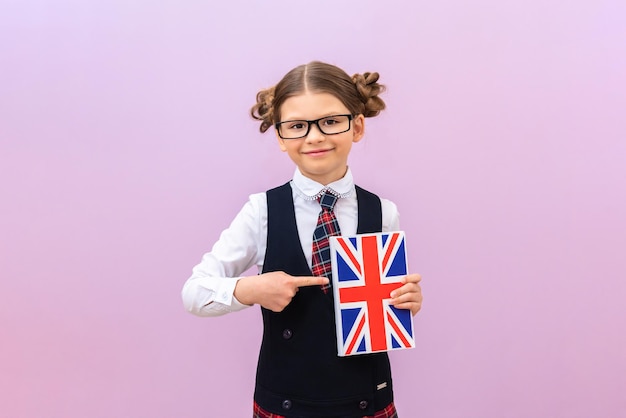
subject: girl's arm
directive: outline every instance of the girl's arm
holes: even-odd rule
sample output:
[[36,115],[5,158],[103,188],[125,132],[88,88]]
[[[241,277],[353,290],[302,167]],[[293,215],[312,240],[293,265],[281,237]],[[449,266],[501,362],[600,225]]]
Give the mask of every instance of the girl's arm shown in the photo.
[[243,273],[255,265],[260,266],[264,260],[267,220],[267,207],[265,193],[252,195],[227,229],[223,231],[210,252],[204,254],[200,263],[194,267],[191,277],[185,283],[182,290],[182,296],[184,307],[190,312],[199,316],[217,316],[241,310],[249,306],[238,301],[234,296],[234,290]]
[[[420,283],[422,277],[418,274],[409,274],[404,278],[402,286],[391,293],[392,299],[392,304],[398,308],[405,309],[410,309],[414,317],[421,309],[423,298]],[[400,230],[399,219],[399,214],[395,205],[393,202],[382,200],[383,218],[383,231],[391,231]]]

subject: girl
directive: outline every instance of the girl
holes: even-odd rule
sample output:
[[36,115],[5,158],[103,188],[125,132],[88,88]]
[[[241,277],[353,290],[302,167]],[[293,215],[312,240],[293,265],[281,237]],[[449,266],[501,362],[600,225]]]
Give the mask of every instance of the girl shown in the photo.
[[[332,293],[329,289],[328,235],[366,233],[399,230],[399,217],[396,205],[356,186],[347,162],[352,145],[364,138],[365,118],[378,115],[386,106],[378,96],[385,88],[378,83],[378,73],[357,74],[351,77],[338,67],[320,62],[313,62],[292,69],[275,87],[260,91],[250,114],[261,123],[261,133],[274,126],[280,150],[287,153],[297,167],[291,182],[266,192],[252,195],[209,253],[205,254],[184,286],[182,294],[185,306],[191,313],[201,316],[215,316],[237,311],[256,304],[260,305],[263,317],[264,331],[258,364],[254,400],[254,417],[269,418],[296,417],[396,417],[389,360],[386,353],[337,357]],[[414,316],[420,309],[422,300],[419,274],[406,275],[403,285],[391,293],[392,305],[410,310]],[[239,276],[255,264],[261,274],[247,277]]]

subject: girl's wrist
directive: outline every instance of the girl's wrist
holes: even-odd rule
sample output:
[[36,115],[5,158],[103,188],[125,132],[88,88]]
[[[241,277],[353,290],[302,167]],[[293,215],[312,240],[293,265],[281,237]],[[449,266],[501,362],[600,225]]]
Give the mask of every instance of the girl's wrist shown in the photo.
[[234,290],[233,295],[240,303],[247,305],[254,305],[254,301],[252,299],[253,292],[250,287],[250,276],[244,277],[238,280]]

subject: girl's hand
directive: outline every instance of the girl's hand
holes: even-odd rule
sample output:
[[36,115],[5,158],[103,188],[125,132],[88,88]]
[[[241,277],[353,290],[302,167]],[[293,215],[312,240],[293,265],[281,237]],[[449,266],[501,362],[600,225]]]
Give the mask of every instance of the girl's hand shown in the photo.
[[396,307],[402,309],[410,309],[413,316],[417,314],[421,308],[423,299],[420,285],[421,277],[419,274],[408,274],[402,281],[403,285],[390,293],[392,298],[391,304]]
[[258,304],[265,308],[275,312],[281,312],[291,301],[301,286],[307,286],[324,285],[329,283],[329,279],[325,277],[303,276],[292,276],[280,271],[241,278],[237,283],[234,291],[234,295],[239,302],[248,305]]

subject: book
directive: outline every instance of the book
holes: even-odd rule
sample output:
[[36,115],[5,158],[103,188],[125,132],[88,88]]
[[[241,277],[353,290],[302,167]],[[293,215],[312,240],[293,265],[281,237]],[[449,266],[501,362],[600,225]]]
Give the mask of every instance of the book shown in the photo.
[[330,243],[337,340],[338,356],[347,356],[411,348],[415,347],[413,324],[411,312],[407,309],[398,309],[390,304],[390,292],[402,285],[401,280],[408,272],[405,235],[403,231],[330,237]]

